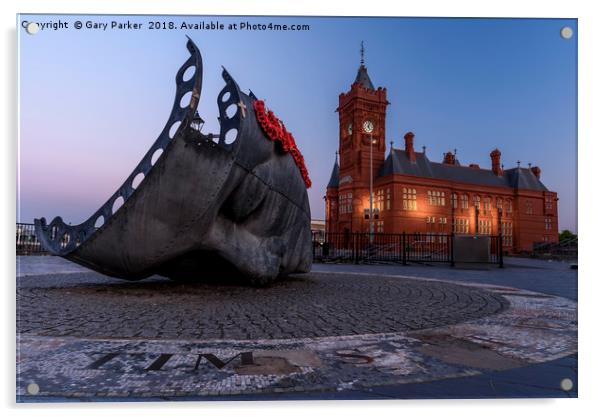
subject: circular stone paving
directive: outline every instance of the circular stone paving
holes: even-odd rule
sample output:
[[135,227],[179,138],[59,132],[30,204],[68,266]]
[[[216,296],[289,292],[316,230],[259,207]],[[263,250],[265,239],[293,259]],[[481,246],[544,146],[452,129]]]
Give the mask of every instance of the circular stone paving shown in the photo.
[[161,280],[142,281],[133,283],[91,279],[92,274],[70,274],[73,284],[41,288],[34,284],[17,289],[17,332],[29,336],[63,336],[105,338],[192,339],[279,339],[401,332],[450,325],[498,313],[509,307],[505,297],[478,288],[442,282],[378,276],[313,273],[290,277],[266,288],[185,284]]

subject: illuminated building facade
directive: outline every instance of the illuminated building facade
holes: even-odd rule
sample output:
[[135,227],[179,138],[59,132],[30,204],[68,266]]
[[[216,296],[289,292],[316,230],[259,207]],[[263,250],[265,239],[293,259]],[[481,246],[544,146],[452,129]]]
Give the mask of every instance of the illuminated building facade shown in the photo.
[[[414,148],[414,135],[411,131],[404,135],[404,149],[394,149],[392,143],[386,156],[385,125],[387,101],[385,88],[373,86],[362,58],[356,78],[349,91],[339,95],[339,157],[335,162],[325,196],[326,233],[368,233],[372,223],[373,233],[403,233],[426,232],[434,234],[501,234],[505,252],[531,251],[535,242],[558,242],[557,194],[547,189],[540,179],[541,171],[539,167],[533,166],[505,169],[501,163],[501,152],[496,148],[490,153],[491,167],[482,168],[475,164],[461,165],[454,152],[447,152],[440,163],[428,159],[424,146],[419,153]],[[370,218],[370,188],[372,192],[372,222]]]

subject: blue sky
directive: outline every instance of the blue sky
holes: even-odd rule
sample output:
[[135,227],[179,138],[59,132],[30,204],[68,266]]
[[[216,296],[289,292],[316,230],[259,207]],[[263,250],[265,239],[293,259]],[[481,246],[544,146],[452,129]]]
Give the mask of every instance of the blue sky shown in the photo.
[[[222,89],[221,65],[225,66],[244,90],[252,89],[286,124],[304,155],[313,184],[309,192],[313,218],[324,218],[323,197],[338,145],[338,94],[348,90],[359,66],[359,44],[362,39],[366,47],[366,64],[374,85],[386,87],[390,104],[387,115],[387,140],[402,148],[404,132],[414,131],[416,148],[426,145],[429,158],[439,162],[444,152],[455,148],[462,163],[477,163],[484,167],[490,166],[489,152],[496,147],[502,151],[502,161],[507,168],[530,162],[542,168],[542,182],[559,194],[559,228],[577,230],[577,138],[576,134],[577,20],[538,19],[349,18],[245,17],[43,16],[22,15],[20,19],[39,22],[68,21],[70,29],[41,31],[32,37],[19,27],[20,101],[19,221],[31,222],[34,217],[62,215],[65,221],[75,224],[87,219],[121,184],[159,134],[169,113],[175,90],[174,75],[188,55],[184,45],[188,34],[202,50],[204,62],[204,85],[199,109],[209,131],[217,131],[216,95]],[[103,22],[118,21],[173,21],[178,27],[181,22],[219,21],[225,24],[247,22],[310,24],[309,32],[157,30],[99,31],[72,29],[75,20]],[[559,33],[562,26],[570,26],[576,35],[570,40],[563,39]]]

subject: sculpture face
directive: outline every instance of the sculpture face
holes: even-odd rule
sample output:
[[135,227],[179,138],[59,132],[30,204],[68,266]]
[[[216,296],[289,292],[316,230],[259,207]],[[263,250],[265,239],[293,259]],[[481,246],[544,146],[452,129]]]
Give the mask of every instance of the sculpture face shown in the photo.
[[[187,46],[191,55],[176,75],[177,91],[171,114],[163,131],[139,164],[121,187],[104,205],[85,222],[76,226],[66,225],[59,216],[47,225],[45,219],[36,219],[36,234],[44,246],[51,252],[105,274],[126,279],[137,280],[157,273],[174,279],[205,280],[240,278],[254,284],[264,284],[283,274],[309,271],[312,259],[311,248],[310,213],[305,181],[298,164],[300,155],[284,151],[282,144],[269,138],[259,124],[254,109],[256,99],[252,93],[244,94],[225,69],[222,75],[227,84],[217,97],[220,117],[220,133],[206,135],[193,128],[202,85],[202,60],[196,45],[189,39]],[[185,82],[183,75],[194,66],[194,76]],[[135,178],[144,175],[144,180],[134,188]],[[121,207],[113,209],[120,197],[124,202]],[[152,157],[163,150],[158,159]],[[96,221],[104,221],[100,228]]]

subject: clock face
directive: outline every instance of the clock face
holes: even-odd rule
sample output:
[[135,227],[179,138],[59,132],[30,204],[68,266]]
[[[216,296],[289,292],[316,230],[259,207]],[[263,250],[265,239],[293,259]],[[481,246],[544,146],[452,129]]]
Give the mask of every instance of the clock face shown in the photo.
[[366,120],[363,124],[363,128],[366,133],[372,133],[374,129],[374,125],[373,124],[370,120]]
[[349,123],[347,129],[348,136],[349,135],[353,134],[352,133],[352,123]]

